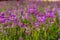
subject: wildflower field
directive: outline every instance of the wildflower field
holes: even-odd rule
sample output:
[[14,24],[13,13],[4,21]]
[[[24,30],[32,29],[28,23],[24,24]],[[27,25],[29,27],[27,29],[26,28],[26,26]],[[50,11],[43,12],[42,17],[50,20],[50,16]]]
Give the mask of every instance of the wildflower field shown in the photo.
[[18,1],[12,2],[14,1],[10,2],[12,1],[8,2],[3,3],[5,2],[0,2],[0,40],[60,40],[60,3],[58,2],[26,2],[28,1],[24,2],[26,1],[21,2],[23,1],[17,2]]

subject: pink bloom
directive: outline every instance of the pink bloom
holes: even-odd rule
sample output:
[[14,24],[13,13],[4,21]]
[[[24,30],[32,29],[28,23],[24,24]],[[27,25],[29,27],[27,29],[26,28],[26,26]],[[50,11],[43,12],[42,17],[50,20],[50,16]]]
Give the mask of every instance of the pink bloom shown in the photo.
[[23,20],[28,18],[28,15],[27,14],[23,14],[22,17]]
[[24,28],[28,28],[28,24],[25,24],[21,27]]
[[50,10],[46,12],[46,16],[47,18],[50,17],[51,18],[55,18],[55,14],[54,11]]
[[24,23],[20,22],[17,24],[21,27],[24,25],[22,24]]
[[26,30],[25,33],[29,35],[30,35],[30,30]]
[[60,38],[57,39],[60,40]]
[[1,12],[1,16],[6,17],[6,12]]
[[22,36],[21,38],[20,36],[20,40],[23,40]]
[[54,24],[54,20],[50,20],[51,25],[53,22]]
[[39,27],[40,25],[40,23],[36,22],[34,22],[34,26],[36,27]]
[[41,14],[40,13],[37,17],[37,20],[43,23],[47,20],[46,19],[45,15]]

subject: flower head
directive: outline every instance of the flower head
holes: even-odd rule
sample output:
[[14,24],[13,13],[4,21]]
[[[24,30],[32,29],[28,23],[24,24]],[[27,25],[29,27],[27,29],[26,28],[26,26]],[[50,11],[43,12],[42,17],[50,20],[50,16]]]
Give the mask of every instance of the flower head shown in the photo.
[[23,14],[22,17],[23,20],[28,18],[28,15],[27,14]]
[[55,18],[55,14],[54,11],[51,10],[46,12],[46,17],[49,18],[50,17],[51,18]]
[[20,40],[23,40],[22,36],[21,38],[20,36]]
[[43,23],[47,20],[46,19],[45,15],[41,14],[40,13],[37,17],[37,20]]
[[58,39],[59,40],[60,40],[60,38]]
[[39,27],[40,25],[40,23],[38,22],[34,22],[34,26],[36,27]]

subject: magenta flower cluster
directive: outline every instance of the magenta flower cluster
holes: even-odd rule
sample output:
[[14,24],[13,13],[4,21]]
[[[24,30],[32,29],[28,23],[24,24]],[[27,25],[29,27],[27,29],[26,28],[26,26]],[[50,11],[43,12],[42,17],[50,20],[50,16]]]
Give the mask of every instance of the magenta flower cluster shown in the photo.
[[[8,24],[9,23],[20,26],[25,28],[29,26],[30,24],[29,25],[28,20],[33,26],[40,27],[41,24],[45,24],[47,21],[47,19],[51,20],[48,22],[53,22],[55,17],[56,17],[55,12],[52,10],[46,10],[44,13],[39,11],[38,8],[38,7],[33,8],[35,7],[29,8],[31,7],[27,8],[27,10],[21,9],[23,10],[18,10],[20,11],[16,13],[14,10],[10,10],[7,12],[1,12],[0,15],[0,24]],[[16,9],[16,11],[17,11],[17,10]],[[15,12],[15,13],[14,14],[14,12]],[[17,16],[17,14],[18,14],[18,15]],[[25,22],[26,22],[26,23],[25,24]]]

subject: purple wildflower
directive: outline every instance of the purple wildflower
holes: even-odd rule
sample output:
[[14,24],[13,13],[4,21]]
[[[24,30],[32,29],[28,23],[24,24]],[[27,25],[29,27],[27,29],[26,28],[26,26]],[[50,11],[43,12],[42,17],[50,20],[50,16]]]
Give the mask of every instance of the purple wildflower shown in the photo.
[[24,11],[24,9],[21,9],[20,12],[22,15]]
[[37,11],[39,10],[35,9],[30,8],[29,10],[28,8],[28,14],[30,15],[31,14],[35,15],[39,12]]
[[22,17],[23,20],[28,18],[28,15],[27,14],[23,14]]
[[17,24],[21,27],[23,27],[24,24],[21,22],[20,22]]
[[1,16],[6,17],[6,13],[5,12],[1,12]]
[[20,21],[18,25],[23,28],[27,28],[28,26],[28,24],[24,24],[21,22]]
[[19,2],[18,4],[17,2],[17,6],[20,6]]
[[16,20],[17,18],[17,16],[15,15],[11,15],[7,18],[12,21],[12,20]]
[[4,33],[5,35],[9,33],[8,32],[7,30],[4,30]]
[[18,19],[15,19],[14,22],[15,25],[18,25],[19,21]]
[[22,36],[21,38],[20,36],[20,40],[23,40]]
[[4,26],[4,29],[8,28],[8,26]]
[[11,27],[12,25],[12,23],[9,23],[11,24],[7,25]]
[[5,19],[5,20],[6,25],[9,21],[8,19]]
[[60,11],[59,9],[58,14],[60,17]]
[[31,5],[31,4],[27,6],[28,11],[27,11],[29,15],[31,14],[35,15],[38,14],[38,6],[36,5]]
[[51,18],[55,18],[55,14],[54,11],[50,10],[46,12],[46,16],[47,18],[50,17]]
[[53,22],[54,24],[54,20],[50,20],[51,25]]
[[60,38],[57,39],[60,40]]
[[46,19],[45,15],[41,14],[40,13],[37,17],[37,20],[43,23],[47,20]]
[[36,27],[39,27],[40,25],[40,23],[38,22],[34,22],[34,26]]
[[24,24],[25,25],[21,27],[23,28],[28,28],[28,24]]
[[0,23],[4,23],[6,19],[5,17],[0,16]]
[[8,11],[9,15],[14,14],[12,12],[14,11],[10,10]]
[[28,35],[30,35],[30,30],[26,30],[25,33]]

